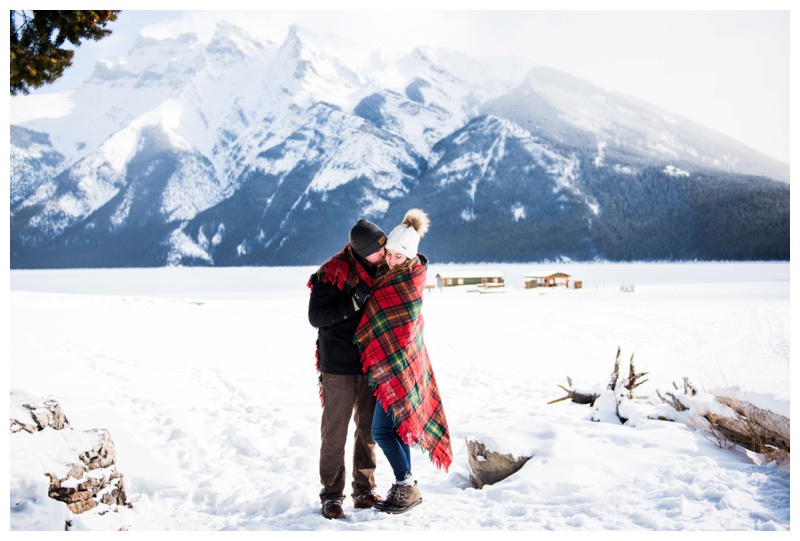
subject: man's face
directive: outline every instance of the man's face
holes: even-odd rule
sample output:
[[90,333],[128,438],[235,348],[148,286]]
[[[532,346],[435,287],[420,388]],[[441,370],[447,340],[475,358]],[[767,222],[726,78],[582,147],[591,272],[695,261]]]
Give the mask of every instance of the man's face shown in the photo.
[[378,263],[385,255],[385,249],[381,247],[381,249],[365,258],[367,262],[374,265]]

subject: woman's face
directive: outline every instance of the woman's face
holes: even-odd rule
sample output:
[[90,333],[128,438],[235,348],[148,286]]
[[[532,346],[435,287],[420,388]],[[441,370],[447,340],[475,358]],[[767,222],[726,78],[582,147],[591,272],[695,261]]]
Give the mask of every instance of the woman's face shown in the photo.
[[399,265],[403,264],[408,258],[401,253],[386,249],[386,257],[385,255],[387,266],[388,264],[389,269],[393,269]]

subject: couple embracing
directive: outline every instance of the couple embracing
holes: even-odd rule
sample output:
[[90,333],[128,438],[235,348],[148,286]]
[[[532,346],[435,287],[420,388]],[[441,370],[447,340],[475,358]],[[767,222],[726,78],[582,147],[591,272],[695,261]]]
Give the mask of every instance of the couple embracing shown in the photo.
[[[434,465],[446,471],[453,460],[449,432],[441,399],[423,338],[422,298],[426,281],[428,259],[416,249],[429,227],[429,217],[421,209],[411,209],[387,237],[379,227],[363,218],[351,228],[348,244],[319,268],[310,278],[309,322],[318,329],[317,358],[322,406],[320,468],[322,514],[329,519],[346,518],[342,507],[346,481],[345,446],[351,418],[355,423],[352,493],[354,508],[374,508],[387,513],[403,513],[423,502],[412,473],[410,447],[418,447],[427,452]],[[384,499],[377,494],[374,474],[376,467],[375,445],[376,441],[392,468],[395,480]]]

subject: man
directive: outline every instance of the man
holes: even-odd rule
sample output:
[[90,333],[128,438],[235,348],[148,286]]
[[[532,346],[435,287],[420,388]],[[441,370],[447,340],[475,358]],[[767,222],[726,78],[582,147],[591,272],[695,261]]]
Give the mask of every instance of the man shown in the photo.
[[375,406],[375,398],[361,367],[359,350],[352,340],[362,314],[361,308],[368,297],[377,271],[377,263],[384,257],[386,237],[380,228],[366,219],[361,219],[351,229],[348,244],[319,268],[310,278],[309,323],[318,329],[317,346],[317,368],[320,375],[320,392],[323,408],[321,427],[320,469],[322,513],[327,519],[344,519],[345,515],[342,506],[346,479],[345,460],[345,446],[351,418],[355,421],[356,429],[353,450],[353,470],[352,493],[355,508],[369,508],[383,499],[375,493],[374,473],[376,466],[375,443],[371,435],[371,424]]

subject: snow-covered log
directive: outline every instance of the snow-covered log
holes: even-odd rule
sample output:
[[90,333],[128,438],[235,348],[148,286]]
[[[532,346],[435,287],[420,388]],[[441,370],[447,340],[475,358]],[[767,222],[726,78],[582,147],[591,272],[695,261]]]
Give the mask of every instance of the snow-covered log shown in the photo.
[[[654,414],[651,418],[666,420],[686,419],[688,423],[710,433],[719,442],[735,443],[753,451],[767,455],[776,449],[785,454],[790,451],[790,422],[789,418],[754,405],[741,399],[731,392],[719,391],[713,394],[699,393],[688,379],[683,377],[683,393],[674,382],[674,392],[655,391],[658,399],[681,415],[670,415]],[[571,378],[567,377],[568,387],[559,386],[567,395],[547,403],[551,404],[567,400],[581,404],[588,404],[597,409],[596,403],[601,396],[607,397],[603,407],[613,415],[611,397],[616,401],[616,416],[624,425],[628,420],[620,412],[620,406],[627,403],[632,405],[636,399],[632,391],[647,381],[642,379],[646,372],[637,373],[631,356],[627,378],[620,379],[620,364],[621,348],[618,348],[612,372],[603,395],[574,389]],[[593,420],[600,420],[599,416],[593,414]]]
[[[629,364],[628,378],[620,379],[620,366],[621,348],[618,347],[613,369],[606,387],[608,390],[613,391],[618,395],[618,402],[620,398],[633,399],[633,391],[648,380],[640,380],[647,374],[646,372],[636,373],[632,354]],[[594,405],[594,403],[601,394],[584,391],[580,391],[572,388],[572,382],[571,377],[567,376],[568,387],[558,386],[566,392],[566,395],[547,403],[551,404],[570,399],[574,403]]]
[[713,421],[725,429],[734,433],[746,442],[752,440],[758,441],[762,447],[768,445],[789,451],[790,447],[790,419],[769,410],[763,409],[727,393],[719,392],[713,396],[721,403],[732,409],[739,416],[735,419],[725,418],[715,418]]

